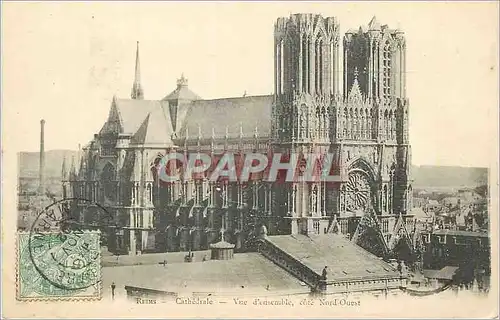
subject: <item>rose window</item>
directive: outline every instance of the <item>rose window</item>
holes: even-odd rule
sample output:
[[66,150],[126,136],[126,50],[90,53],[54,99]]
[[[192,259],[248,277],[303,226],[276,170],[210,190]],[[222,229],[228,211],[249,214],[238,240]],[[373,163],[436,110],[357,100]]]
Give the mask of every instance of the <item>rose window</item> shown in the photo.
[[370,185],[366,176],[359,172],[354,172],[349,175],[349,178],[345,186],[346,208],[347,210],[352,211],[362,210],[366,209],[368,202],[370,198]]

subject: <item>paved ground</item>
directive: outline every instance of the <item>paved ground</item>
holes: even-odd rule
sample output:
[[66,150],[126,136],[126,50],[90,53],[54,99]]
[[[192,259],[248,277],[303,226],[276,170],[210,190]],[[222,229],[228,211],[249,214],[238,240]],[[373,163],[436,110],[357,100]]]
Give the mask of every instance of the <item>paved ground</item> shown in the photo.
[[[111,285],[114,281],[116,286],[115,293],[117,297],[126,297],[126,293],[124,289],[124,285],[129,285],[131,280],[135,278],[139,273],[142,277],[141,266],[152,265],[163,267],[162,263],[166,260],[169,267],[172,264],[181,264],[185,266],[184,257],[187,253],[185,252],[175,252],[148,254],[144,254],[135,256],[114,256],[108,251],[106,247],[102,247],[101,253],[101,257],[103,288],[103,297],[111,297]],[[210,260],[210,251],[193,251],[195,262],[201,262],[204,256]]]
[[[104,267],[123,266],[144,265],[155,265],[166,260],[167,264],[176,263],[183,263],[187,252],[179,252],[159,253],[145,254],[133,256],[126,255],[120,256],[114,256],[109,253],[104,247],[101,254],[101,265]],[[202,261],[203,257],[205,256],[207,260],[210,259],[210,253],[209,249],[204,251],[193,251],[195,261]]]
[[102,268],[104,297],[109,297],[111,293],[110,284],[115,281],[117,298],[127,296],[123,286],[127,285],[173,292],[232,292],[240,294],[261,293],[308,293],[310,289],[285,271],[257,253],[235,254],[234,259],[226,261],[213,261],[186,263],[172,263],[165,266],[159,264],[112,267],[106,267]]

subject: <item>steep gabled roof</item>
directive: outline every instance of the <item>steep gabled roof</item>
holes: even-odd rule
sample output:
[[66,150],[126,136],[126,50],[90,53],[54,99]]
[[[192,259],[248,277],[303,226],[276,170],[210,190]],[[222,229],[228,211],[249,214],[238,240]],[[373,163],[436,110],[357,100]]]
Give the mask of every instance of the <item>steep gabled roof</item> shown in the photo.
[[148,114],[131,140],[132,144],[151,145],[155,145],[168,146],[173,144],[171,139],[173,132],[167,106],[161,105],[153,110]]
[[156,109],[162,109],[163,104],[168,104],[168,102],[164,102],[151,100],[120,99],[119,99],[116,99],[114,103],[115,103],[120,117],[120,122],[123,132],[121,133],[135,134],[139,127],[145,119],[148,114]]

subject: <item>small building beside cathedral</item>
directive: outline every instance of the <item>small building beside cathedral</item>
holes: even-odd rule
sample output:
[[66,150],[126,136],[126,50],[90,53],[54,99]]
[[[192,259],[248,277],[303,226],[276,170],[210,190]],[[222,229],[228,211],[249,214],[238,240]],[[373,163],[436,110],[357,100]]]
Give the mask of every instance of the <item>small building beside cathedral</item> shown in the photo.
[[[106,227],[108,249],[113,253],[134,255],[147,252],[207,250],[222,237],[239,252],[255,248],[263,226],[269,238],[280,236],[277,246],[286,247],[282,240],[293,239],[285,236],[339,234],[377,255],[403,258],[414,250],[413,237],[413,217],[407,213],[412,208],[411,151],[408,134],[409,118],[409,102],[406,92],[406,49],[404,32],[381,24],[374,17],[368,25],[340,35],[338,19],[314,14],[293,14],[287,18],[278,18],[274,26],[274,94],[205,100],[189,88],[187,77],[181,76],[172,92],[167,92],[163,98],[147,100],[140,79],[139,48],[137,44],[135,75],[130,98],[112,97],[108,116],[101,129],[81,151],[79,159],[74,159],[69,172],[63,171],[64,197],[84,198],[100,204],[113,217],[113,223]],[[334,174],[339,177],[339,182],[268,182],[262,175],[253,174],[248,182],[210,181],[206,174],[188,175],[179,167],[180,180],[167,184],[159,182],[157,171],[159,160],[170,152],[209,154],[212,159],[220,159],[226,152],[241,156],[247,153],[276,154],[333,154]],[[77,214],[80,222],[88,224],[96,220],[99,210],[86,207]]]

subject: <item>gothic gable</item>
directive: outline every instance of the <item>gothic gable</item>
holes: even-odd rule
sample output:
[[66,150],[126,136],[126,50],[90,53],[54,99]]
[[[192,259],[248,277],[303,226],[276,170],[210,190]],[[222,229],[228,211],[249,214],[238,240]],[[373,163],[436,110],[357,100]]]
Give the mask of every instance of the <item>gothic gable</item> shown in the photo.
[[[412,242],[407,230],[406,225],[406,224],[402,215],[403,214],[400,214],[392,232],[388,245],[389,250],[394,250],[398,244],[402,240],[407,244],[411,244]],[[411,247],[410,245],[410,249],[411,251]]]
[[348,95],[347,100],[349,106],[353,106],[355,107],[363,105],[364,101],[362,92],[361,91],[357,77],[356,77],[351,87],[351,89]]
[[369,210],[361,219],[356,230],[356,231],[351,240],[354,243],[360,246],[371,253],[381,257],[387,256],[389,251],[385,240],[382,234],[374,210]]
[[388,246],[391,256],[399,260],[410,261],[414,260],[415,256],[415,239],[412,238],[408,232],[406,224],[402,215],[400,214],[389,240]]
[[105,134],[111,134],[115,135],[122,132],[123,128],[121,124],[122,123],[118,109],[116,103],[116,97],[114,97],[112,102],[107,121],[104,124],[99,133],[100,135]]

